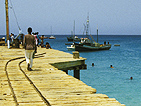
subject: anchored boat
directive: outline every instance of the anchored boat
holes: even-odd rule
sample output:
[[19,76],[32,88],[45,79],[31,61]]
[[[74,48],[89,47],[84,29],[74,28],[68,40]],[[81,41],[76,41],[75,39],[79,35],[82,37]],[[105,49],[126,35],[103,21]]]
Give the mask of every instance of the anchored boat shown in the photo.
[[67,46],[67,49],[70,51],[75,51],[75,45],[73,43],[71,46]]
[[55,38],[52,34],[49,38],[50,39],[56,39],[56,36]]
[[51,37],[50,35],[49,39],[55,39],[57,38],[53,35],[52,34],[52,25],[51,28]]
[[75,20],[74,22],[73,31],[71,31],[72,35],[71,37],[67,37],[67,40],[70,42],[80,42],[80,38],[79,37],[75,35]]
[[111,48],[111,44],[106,44],[106,41],[104,44],[100,44],[96,42],[91,42],[89,38],[82,38],[80,43],[78,44],[79,43],[74,43],[75,47],[75,51],[94,51],[105,50],[109,50]]
[[80,38],[77,37],[79,36],[70,36],[72,37],[67,37],[67,40],[70,42],[74,42],[72,41],[76,42],[80,42]]
[[86,29],[86,36],[88,37],[84,38],[81,38],[81,41],[78,43],[74,43],[75,47],[75,51],[95,51],[104,50],[108,50],[111,48],[111,44],[109,44],[109,41],[107,45],[105,41],[104,44],[99,44],[98,41],[98,27],[97,30],[97,42],[95,42],[91,34],[90,36],[92,40],[89,39],[88,35],[89,21],[89,15],[87,18],[86,26],[87,24]]

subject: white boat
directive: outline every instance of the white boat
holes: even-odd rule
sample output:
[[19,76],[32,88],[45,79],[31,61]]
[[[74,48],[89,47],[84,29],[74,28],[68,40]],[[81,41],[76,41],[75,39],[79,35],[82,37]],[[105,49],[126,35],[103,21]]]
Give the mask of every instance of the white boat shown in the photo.
[[67,45],[67,49],[70,51],[75,51],[75,45],[73,43],[69,48]]
[[50,35],[49,39],[55,39],[57,38],[53,36],[52,33],[52,25],[51,28],[51,37]]
[[56,39],[56,36],[55,38],[52,34],[49,38],[50,39]]

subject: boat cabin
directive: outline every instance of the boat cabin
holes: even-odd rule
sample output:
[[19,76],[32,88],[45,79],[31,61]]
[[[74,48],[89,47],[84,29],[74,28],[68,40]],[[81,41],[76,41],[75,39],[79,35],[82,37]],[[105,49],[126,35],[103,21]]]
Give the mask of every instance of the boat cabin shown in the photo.
[[90,39],[88,38],[81,38],[80,44],[91,43],[92,43]]
[[81,40],[80,44],[82,44],[94,47],[100,47],[100,44],[99,43],[93,42],[88,38],[81,38]]

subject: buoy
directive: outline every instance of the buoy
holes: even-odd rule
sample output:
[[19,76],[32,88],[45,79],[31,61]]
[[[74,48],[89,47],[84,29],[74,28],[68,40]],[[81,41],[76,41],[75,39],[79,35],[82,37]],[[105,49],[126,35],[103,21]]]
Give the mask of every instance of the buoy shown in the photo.
[[92,66],[94,66],[94,63],[92,63]]
[[116,44],[113,46],[120,46],[120,44]]
[[110,68],[114,68],[111,64],[110,67]]

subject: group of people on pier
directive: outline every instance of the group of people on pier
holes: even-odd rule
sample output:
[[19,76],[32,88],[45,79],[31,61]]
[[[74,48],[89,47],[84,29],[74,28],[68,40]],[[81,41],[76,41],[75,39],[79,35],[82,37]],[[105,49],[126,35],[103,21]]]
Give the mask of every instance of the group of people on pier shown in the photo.
[[[44,45],[44,39],[49,38],[47,37],[46,37],[43,35],[39,37],[38,33],[39,35],[39,32],[35,32],[34,34],[34,32],[30,35],[33,35],[35,37],[36,45],[36,46],[40,47],[38,46],[41,46],[41,48],[51,49],[51,47],[49,43],[47,41]],[[10,45],[13,45],[15,42],[16,37],[15,36],[13,33],[11,33],[10,38]],[[23,46],[23,42],[24,34],[20,34],[18,35],[19,39],[17,39],[19,44],[22,44]]]

